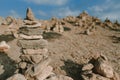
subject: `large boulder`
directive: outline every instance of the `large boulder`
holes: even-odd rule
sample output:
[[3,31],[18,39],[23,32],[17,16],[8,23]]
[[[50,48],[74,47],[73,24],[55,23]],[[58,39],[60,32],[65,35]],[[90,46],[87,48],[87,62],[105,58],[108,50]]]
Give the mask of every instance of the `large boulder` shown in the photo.
[[103,55],[101,55],[95,62],[94,66],[95,72],[105,77],[109,78],[113,78],[114,76],[114,71],[112,67],[107,58]]

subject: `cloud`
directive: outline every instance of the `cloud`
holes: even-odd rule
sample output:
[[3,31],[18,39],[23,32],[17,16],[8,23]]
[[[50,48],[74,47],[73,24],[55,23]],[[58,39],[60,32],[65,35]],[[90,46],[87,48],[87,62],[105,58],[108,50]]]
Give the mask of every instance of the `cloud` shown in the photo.
[[93,15],[97,16],[102,19],[108,18],[112,20],[117,20],[115,19],[120,20],[120,15],[119,17],[120,11],[120,4],[119,6],[120,1],[116,0],[105,0],[105,2],[103,4],[95,5],[89,8],[88,7],[89,13],[90,11]]
[[78,10],[72,10],[68,7],[64,7],[66,8],[60,8],[56,10],[52,11],[52,15],[55,16],[62,18],[66,16],[76,16],[80,14],[80,11]]
[[100,15],[101,19],[102,19],[106,20],[104,19],[109,18],[111,20],[115,21],[116,20],[120,20],[120,15],[119,17],[120,13],[120,12],[112,12],[108,13],[103,13]]
[[22,17],[14,10],[11,10],[10,12],[10,16],[17,18],[18,18]]
[[48,16],[47,13],[41,10],[39,10],[38,13],[41,17],[42,16],[47,17]]
[[69,1],[67,0],[23,0],[30,3],[32,3],[44,5],[63,5],[67,3]]

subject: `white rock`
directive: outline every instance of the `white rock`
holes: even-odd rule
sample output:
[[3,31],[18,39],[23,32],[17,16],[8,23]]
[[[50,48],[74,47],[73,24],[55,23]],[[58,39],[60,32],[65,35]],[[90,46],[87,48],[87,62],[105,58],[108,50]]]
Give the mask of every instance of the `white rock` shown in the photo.
[[7,79],[8,80],[28,80],[26,79],[25,79],[24,75],[20,74],[16,74]]
[[35,63],[39,63],[43,58],[43,55],[31,55],[31,61]]
[[43,36],[41,35],[32,35],[30,36],[22,34],[19,34],[19,37],[23,39],[30,39],[28,40],[32,39],[30,40],[35,39],[43,39]]
[[20,62],[19,64],[20,68],[25,69],[27,65],[27,63],[25,62]]
[[114,75],[114,71],[112,67],[108,61],[105,56],[100,56],[102,57],[99,57],[95,63],[94,67],[95,67],[96,72],[101,75],[108,78],[112,78]]
[[31,25],[38,24],[40,22],[36,21],[24,20],[23,22],[27,25]]
[[92,70],[94,66],[93,65],[89,63],[90,64],[87,64],[82,67],[82,71],[88,70]]
[[40,55],[44,54],[43,55],[47,53],[48,51],[48,49],[44,48],[42,49],[23,49],[23,53],[27,55],[33,55],[42,54]]
[[44,60],[36,64],[35,64],[31,67],[26,70],[26,74],[28,74],[32,77],[34,77],[41,73],[43,70],[47,68],[49,63],[50,63],[51,60],[48,58],[49,59],[44,59]]
[[0,75],[1,75],[5,72],[4,67],[4,66],[0,64]]
[[39,27],[41,27],[41,23],[36,23],[38,24],[30,25],[24,25],[22,26],[34,28]]
[[47,66],[49,67],[46,67],[43,71],[39,73],[36,77],[37,80],[44,80],[45,79],[52,74],[52,72],[53,68],[51,66]]
[[10,47],[5,41],[1,41],[3,42],[0,42],[0,52],[7,52],[10,48]]
[[67,76],[61,75],[55,75],[47,79],[44,80],[73,80],[73,79]]

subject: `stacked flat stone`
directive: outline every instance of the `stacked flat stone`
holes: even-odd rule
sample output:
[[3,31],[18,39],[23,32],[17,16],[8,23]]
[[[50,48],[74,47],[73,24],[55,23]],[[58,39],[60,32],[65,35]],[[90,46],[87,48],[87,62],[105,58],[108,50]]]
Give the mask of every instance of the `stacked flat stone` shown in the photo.
[[42,35],[43,31],[40,29],[40,25],[39,25],[40,23],[29,24],[34,22],[36,21],[29,21],[25,20],[24,23],[25,21],[25,25],[19,29],[19,38],[20,38],[18,42],[19,46],[23,48],[22,49],[23,54],[21,56],[23,61],[27,61],[33,63],[39,63],[42,59],[47,57],[48,53],[47,55],[47,51],[48,51],[46,47],[47,47],[47,41],[43,39]]
[[[49,64],[51,60],[48,56],[47,41],[43,39],[42,34],[43,34],[43,30],[41,28],[41,24],[34,19],[34,17],[33,13],[32,13],[30,8],[28,8],[27,11],[26,20],[24,20],[24,24],[23,26],[19,28],[18,33],[18,44],[21,48],[21,53],[22,51],[21,57],[20,55],[21,61],[19,63],[18,68],[21,73],[22,73],[22,78],[20,79],[25,78],[25,80],[74,80],[66,76],[58,76],[54,73],[53,72],[52,73],[53,69]],[[18,74],[15,75],[8,79],[9,80],[14,80],[12,79],[16,80],[16,75],[20,75]]]
[[[22,55],[20,56],[21,60],[21,62],[19,64],[19,69],[23,71],[21,72],[26,75],[25,76],[28,80],[32,78],[36,78],[33,80],[42,80],[47,77],[49,76],[52,71],[52,67],[48,65],[50,61],[48,57],[47,41],[43,39],[42,33],[43,35],[43,30],[39,27],[41,27],[41,24],[34,19],[33,20],[34,16],[32,13],[30,8],[27,9],[26,20],[22,21],[24,22],[24,25],[23,26],[19,28],[18,33],[18,44],[21,48]],[[39,77],[42,75],[44,75],[44,77]],[[45,72],[46,68],[48,72]]]

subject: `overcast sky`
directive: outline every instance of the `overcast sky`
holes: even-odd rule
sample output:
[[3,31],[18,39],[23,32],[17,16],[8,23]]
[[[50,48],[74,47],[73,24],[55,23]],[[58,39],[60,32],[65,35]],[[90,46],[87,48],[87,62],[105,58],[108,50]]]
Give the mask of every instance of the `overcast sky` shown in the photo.
[[99,17],[101,19],[105,19],[107,17],[112,20],[116,20],[116,19],[120,21],[120,0],[0,0],[0,16],[7,17],[5,16],[9,16],[20,17],[25,18],[26,8],[29,7],[32,9],[35,15],[38,19],[48,19],[52,17],[57,17],[61,18],[66,16],[73,15],[71,16],[76,16],[80,14],[81,12],[85,10],[87,12],[91,15],[94,16]]

